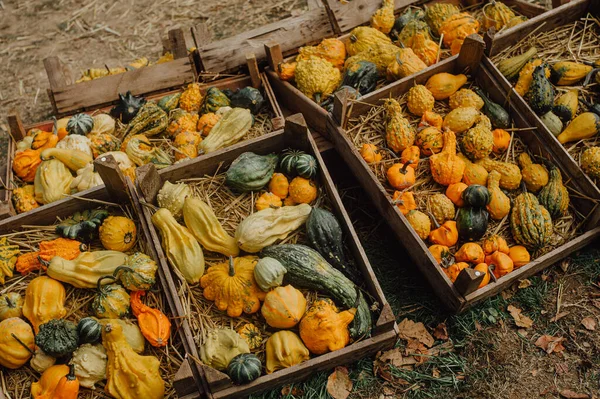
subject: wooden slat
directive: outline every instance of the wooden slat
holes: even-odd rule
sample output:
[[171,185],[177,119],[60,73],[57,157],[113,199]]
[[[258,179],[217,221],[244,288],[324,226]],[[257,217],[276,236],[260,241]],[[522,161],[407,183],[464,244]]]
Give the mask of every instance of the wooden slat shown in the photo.
[[123,203],[130,199],[128,193],[126,179],[119,167],[119,165],[112,155],[102,155],[94,160],[94,167],[104,183],[106,189],[113,200]]
[[334,33],[325,7],[320,7],[306,12],[298,16],[289,18],[249,31],[231,37],[226,39],[210,43],[198,47],[204,71],[209,72],[223,72],[234,71],[245,64],[245,54],[253,52],[259,62],[266,60],[264,45],[271,42],[276,42],[280,44],[284,54],[296,53],[299,47],[316,43],[326,37],[331,37]]
[[183,30],[179,28],[177,29],[173,29],[168,32],[169,45],[169,49],[173,55],[175,59],[186,58],[188,57],[188,53],[184,35]]
[[479,67],[480,62],[484,54],[485,44],[482,37],[477,34],[472,34],[465,39],[457,59],[457,69],[466,73],[475,73]]
[[[381,7],[381,1],[371,0],[354,0],[350,1],[326,0],[327,4],[335,18],[337,31],[338,34],[348,32],[357,26],[367,24],[377,9]],[[395,0],[395,11],[419,2],[418,0]]]
[[533,3],[522,0],[504,0],[503,3],[516,11],[520,14],[525,16],[529,18],[532,18],[542,14],[549,10],[538,4]]
[[246,54],[246,62],[251,80],[253,88],[259,88],[261,84],[260,73],[255,55],[253,54]]
[[52,56],[47,58],[43,61],[49,81],[50,86],[52,90],[56,90],[67,86],[67,79],[64,73],[62,64],[57,56]]
[[9,114],[7,119],[9,127],[9,133],[13,141],[17,142],[23,139],[26,135],[26,131],[22,122],[19,112],[14,108]]

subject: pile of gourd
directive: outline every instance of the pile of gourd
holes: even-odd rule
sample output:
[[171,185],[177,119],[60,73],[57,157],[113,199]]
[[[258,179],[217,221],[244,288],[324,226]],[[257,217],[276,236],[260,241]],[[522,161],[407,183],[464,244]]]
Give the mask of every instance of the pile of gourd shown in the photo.
[[12,166],[15,173],[24,184],[13,191],[13,203],[18,214],[64,198],[65,194],[72,194],[103,184],[100,176],[94,171],[93,160],[103,155],[113,155],[124,175],[135,181],[135,167],[151,163],[162,169],[174,163],[169,153],[151,142],[150,138],[165,137],[170,144],[176,161],[194,158],[200,154],[212,152],[237,142],[249,131],[253,124],[253,115],[261,110],[265,102],[259,90],[249,87],[234,92],[210,87],[203,97],[199,84],[193,83],[182,92],[163,97],[156,103],[130,94],[120,95],[119,103],[111,110],[111,115],[101,114],[93,116],[83,113],[56,121],[52,132],[33,129],[18,143]]
[[[600,104],[591,104],[582,98],[581,101],[588,110],[580,113],[579,102],[579,89],[573,88],[560,95],[554,86],[586,86],[592,79],[594,75],[596,83],[600,86],[600,76],[597,72],[600,67],[600,59],[593,63],[581,63],[569,61],[557,61],[550,66],[540,58],[536,58],[537,50],[534,46],[522,54],[500,61],[497,65],[501,73],[509,80],[517,79],[515,86],[515,91],[524,98],[531,108],[540,118],[547,128],[562,144],[571,143],[593,138],[600,132]],[[595,179],[600,179],[600,146],[591,146],[582,152],[580,160],[582,168],[589,176]]]
[[[569,196],[559,169],[549,163],[547,167],[534,162],[526,152],[521,152],[517,157],[519,165],[500,160],[511,145],[511,136],[506,130],[511,124],[509,113],[491,100],[480,90],[460,89],[467,81],[467,76],[439,73],[429,78],[425,85],[415,85],[406,93],[407,108],[411,114],[422,118],[415,128],[404,115],[400,104],[394,99],[388,99],[384,105],[385,119],[385,143],[394,163],[385,173],[389,185],[394,189],[392,199],[418,236],[430,244],[430,252],[453,282],[461,269],[472,266],[485,274],[482,287],[490,281],[489,269],[497,279],[530,261],[530,251],[537,251],[548,245],[553,234],[553,219],[560,219],[568,210]],[[436,193],[429,196],[426,205],[429,215],[418,209],[412,189],[418,173],[433,180]],[[509,248],[505,239],[492,233],[488,228],[489,218],[500,222],[509,219],[513,241],[519,244]],[[380,166],[383,157],[376,145],[366,142],[360,150],[363,159],[374,167]],[[433,111],[436,101],[448,100],[449,112],[443,117]],[[428,167],[417,168],[423,163],[422,157],[428,157]]]
[[[108,395],[119,398],[162,398],[166,389],[160,371],[160,361],[154,356],[143,356],[146,340],[156,349],[168,345],[170,334],[170,321],[160,310],[143,304],[142,297],[154,286],[157,264],[142,252],[127,253],[136,245],[136,226],[132,220],[124,216],[109,216],[106,210],[96,209],[76,213],[56,226],[55,233],[60,237],[39,242],[39,251],[21,253],[20,245],[11,244],[6,236],[0,239],[0,284],[10,284],[15,271],[28,279],[24,297],[10,286],[7,293],[0,296],[0,364],[9,369],[19,369],[27,364],[42,377],[31,385],[31,398],[76,398],[81,387],[94,389],[95,384],[106,380],[105,390]],[[65,283],[81,291],[97,291],[89,303],[90,314],[73,323],[73,314],[64,306],[69,302],[76,307],[89,305],[73,303],[73,299],[68,299]],[[99,240],[104,250],[87,251],[87,246]],[[131,311],[137,319],[137,325],[125,319]]]
[[[201,360],[207,365],[227,372],[235,384],[248,383],[263,374],[263,363],[256,353],[264,354],[266,374],[309,360],[311,354],[318,355],[345,347],[353,340],[370,335],[371,317],[368,305],[354,282],[360,281],[359,273],[345,257],[341,225],[332,213],[321,207],[309,205],[318,199],[317,177],[318,165],[313,155],[290,149],[282,154],[259,155],[249,152],[241,154],[227,169],[221,190],[230,190],[239,202],[244,198],[254,204],[256,211],[240,221],[233,236],[228,233],[210,205],[193,195],[191,187],[183,182],[175,184],[166,181],[156,197],[160,208],[152,215],[152,222],[160,233],[163,249],[171,266],[189,285],[200,284],[203,296],[192,302],[214,302],[214,308],[234,319],[248,314],[254,322],[244,324],[236,330],[226,327],[203,332],[204,340],[200,346]],[[303,226],[309,246],[289,243],[277,245],[282,240],[289,241]],[[301,288],[330,298],[319,298],[310,304]],[[204,251],[209,251],[211,259],[220,259],[205,269]],[[262,192],[255,203],[254,194]],[[348,309],[339,312],[337,305]],[[195,290],[185,289],[190,296]],[[264,343],[264,335],[271,335]]]
[[385,78],[389,81],[394,81],[414,74],[436,63],[440,58],[439,37],[445,48],[450,49],[453,55],[458,53],[466,37],[479,32],[481,26],[485,31],[493,27],[497,30],[516,25],[528,19],[517,15],[507,6],[500,2],[492,1],[484,6],[481,21],[451,3],[437,3],[423,8],[409,8],[395,20],[394,13],[394,0],[384,0],[382,6],[372,17],[370,26],[361,26],[352,30],[348,38],[343,41],[338,39],[324,39],[319,45],[301,47],[295,61],[282,63],[276,67],[279,78],[286,81],[294,81],[299,90],[331,112],[333,105],[331,97],[336,91],[346,89],[357,98],[374,90],[379,80]]
[[79,83],[100,78],[107,76],[114,75],[156,64],[160,64],[165,62],[172,61],[174,58],[172,53],[166,52],[154,63],[150,62],[146,56],[135,60],[125,67],[118,67],[110,68],[106,66],[105,68],[90,68],[82,72],[82,76],[75,83]]

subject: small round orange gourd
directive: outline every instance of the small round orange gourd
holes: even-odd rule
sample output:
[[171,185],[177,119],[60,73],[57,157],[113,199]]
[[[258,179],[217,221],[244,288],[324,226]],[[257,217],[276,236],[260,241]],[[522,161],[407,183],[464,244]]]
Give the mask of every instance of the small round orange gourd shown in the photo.
[[311,180],[298,176],[293,179],[289,186],[289,195],[293,200],[297,204],[309,204],[317,198],[317,188],[314,182]]
[[462,192],[469,186],[462,182],[457,183],[451,184],[447,187],[445,194],[453,202],[456,207],[462,207],[466,204],[462,198]]
[[282,199],[284,199],[288,196],[289,190],[289,182],[285,175],[281,173],[274,173],[269,183],[268,187],[269,191],[277,196]]
[[504,252],[502,253],[509,254],[509,248],[507,243],[505,239],[498,235],[492,235],[484,239],[482,247],[486,255],[490,255],[497,251]]
[[26,364],[31,357],[35,348],[34,335],[31,326],[19,317],[11,317],[0,322],[0,365],[8,369],[17,369]]
[[379,162],[382,160],[382,156],[379,152],[377,147],[373,144],[365,143],[361,148],[360,153],[365,162],[370,163],[374,163]]
[[218,121],[220,120],[221,116],[215,113],[204,113],[199,119],[197,123],[197,128],[198,132],[201,132],[203,136],[207,136]]
[[463,262],[459,262],[451,265],[446,268],[442,268],[445,273],[453,283],[455,282],[458,276],[462,270],[468,268],[470,264]]
[[514,269],[514,264],[511,258],[506,254],[502,252],[497,251],[490,255],[486,256],[485,262],[489,265],[495,277],[499,278],[513,271]]
[[445,222],[440,226],[434,218],[434,222],[436,229],[430,232],[428,239],[434,244],[438,244],[443,245],[449,247],[454,246],[458,241],[458,233],[457,229],[456,222],[450,220]]
[[415,144],[422,151],[425,156],[429,156],[433,154],[438,153],[442,150],[443,146],[443,136],[441,131],[436,127],[426,127],[419,130],[416,135]]
[[415,172],[414,168],[408,167],[411,163],[410,161],[403,164],[397,163],[391,166],[387,171],[387,179],[391,186],[398,190],[402,190],[408,188],[414,184],[416,179]]
[[303,293],[290,285],[278,287],[267,293],[262,307],[261,312],[268,325],[275,328],[284,329],[291,328],[300,322],[306,310],[307,303]]
[[419,128],[428,127],[434,127],[439,130],[442,130],[443,120],[442,116],[432,111],[425,111],[423,114],[418,126]]
[[506,131],[502,129],[496,129],[492,131],[493,137],[493,146],[492,151],[497,154],[504,153],[508,149],[511,139],[511,135]]
[[289,81],[293,79],[294,79],[296,66],[297,64],[296,62],[284,63],[282,62],[278,64],[277,69],[277,73],[280,79],[284,81]]
[[418,146],[414,145],[415,146],[410,146],[403,150],[401,154],[400,161],[404,164],[410,162],[408,165],[409,166],[416,170],[420,159],[420,150]]
[[478,243],[469,242],[462,245],[459,250],[455,254],[455,259],[459,262],[466,262],[475,264],[479,264],[485,262],[485,255],[484,251]]
[[443,72],[434,75],[429,78],[425,85],[427,88],[433,95],[436,100],[445,100],[457,91],[467,82],[467,77],[463,74],[455,75]]
[[474,268],[474,270],[479,272],[484,273],[484,277],[480,284],[477,288],[482,288],[488,284],[491,278],[488,265],[485,263],[478,263]]
[[37,169],[40,165],[42,161],[40,155],[40,151],[38,150],[26,149],[15,154],[13,161],[12,167],[16,175],[24,181],[30,183],[34,181]]
[[395,191],[392,199],[394,204],[396,205],[403,215],[406,215],[409,211],[418,209],[415,201],[413,193],[409,191],[403,192]]
[[79,391],[80,384],[78,379],[75,374],[75,366],[70,364],[68,373],[60,379],[55,389],[52,399],[77,399]]
[[508,255],[512,260],[515,268],[519,268],[529,263],[531,259],[530,253],[528,251],[525,247],[520,245],[515,245],[517,246],[510,247]]
[[36,382],[32,383],[31,388],[31,396],[35,399],[45,399],[52,398],[58,384],[62,377],[63,377],[69,373],[69,366],[63,364],[61,365],[54,365],[45,370],[42,374],[41,378]]
[[255,204],[255,207],[257,211],[263,210],[269,208],[278,208],[282,206],[282,199],[276,195],[270,192],[266,192],[261,195],[257,200]]
[[428,248],[430,252],[439,265],[448,261],[452,258],[452,256],[448,247],[444,245],[443,245],[436,244],[432,245]]

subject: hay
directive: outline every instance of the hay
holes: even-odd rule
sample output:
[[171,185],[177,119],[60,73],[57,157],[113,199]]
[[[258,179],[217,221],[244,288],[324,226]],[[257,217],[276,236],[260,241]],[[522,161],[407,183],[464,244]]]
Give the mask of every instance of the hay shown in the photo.
[[[351,142],[358,148],[367,143],[373,144],[380,148],[386,148],[385,138],[384,109],[383,105],[373,106],[367,113],[357,116],[352,116],[348,122],[347,134]],[[568,213],[561,218],[553,220],[554,233],[548,245],[531,255],[533,260],[564,244],[580,234],[577,230],[582,219],[571,204]],[[431,195],[437,193],[445,193],[446,187],[440,185],[434,181],[430,173],[429,162],[421,160],[417,166],[415,184],[405,191],[412,190],[419,210],[424,212],[429,210],[428,200]],[[387,182],[386,173],[388,168],[399,160],[389,151],[379,151],[382,155],[382,161],[370,164],[371,169],[387,192],[391,203],[394,191]],[[490,158],[515,163],[520,153],[528,150],[518,135],[519,129],[509,129],[513,131],[510,147],[505,154],[498,155],[491,153]],[[496,233],[502,236],[511,245],[517,245],[513,238],[506,218],[500,221],[490,219],[486,236]],[[435,101],[434,111],[443,116],[450,110],[447,102]],[[416,126],[420,120],[407,112],[403,115],[408,118],[412,126]],[[512,201],[519,193],[519,189],[506,193]],[[397,99],[405,110],[406,93]],[[536,162],[541,162],[541,158],[535,154],[529,154],[536,158]],[[456,251],[461,243],[452,248],[452,252]],[[573,196],[577,193],[569,192]]]
[[[155,355],[160,361],[161,375],[165,383],[165,398],[175,398],[176,394],[172,386],[173,379],[184,358],[185,354],[175,328],[172,328],[172,333],[169,345],[163,348],[152,347],[147,341],[144,355]],[[23,254],[36,249],[41,241],[56,239],[60,237],[54,233],[54,228],[46,226],[22,226],[22,230],[5,235],[8,239],[9,243],[19,245]],[[66,298],[65,307],[67,311],[66,319],[76,323],[82,318],[92,315],[89,305],[95,296],[95,290],[75,288],[68,284],[63,284],[66,290]],[[14,398],[29,398],[30,384],[39,379],[39,374],[27,365],[4,374],[2,383],[6,386],[5,391]],[[41,271],[22,276],[16,272],[12,278],[7,279],[5,284],[0,288],[0,294],[11,292],[18,292],[23,296],[28,285],[35,277],[45,274]],[[148,292],[143,301],[149,306],[159,308],[172,319],[172,315],[168,312],[169,308],[165,297],[159,293]],[[110,398],[104,391],[105,381],[96,384],[96,389],[92,390],[82,387],[78,398]],[[147,247],[148,243],[141,238],[128,253],[140,252],[149,253]],[[117,210],[110,208],[111,215],[122,215],[130,217],[134,214],[129,207],[123,207]],[[89,245],[91,251],[104,249],[99,240],[95,240]],[[137,323],[135,317],[129,317],[132,322]],[[95,207],[94,203],[90,203],[90,207]],[[138,225],[138,234],[141,233]]]
[[[540,57],[550,64],[560,61],[589,62],[595,62],[600,60],[600,20],[589,14],[587,16],[571,23],[560,26],[545,32],[533,32],[517,43],[494,56],[492,60],[495,64],[503,59],[522,54],[533,45],[539,50],[536,57]],[[597,82],[592,83],[584,88],[582,79],[576,86],[555,86],[557,97],[572,89],[578,89],[580,97],[591,103],[600,102],[600,93]],[[597,135],[591,138],[564,144],[565,149],[580,166],[580,156],[588,147],[600,145],[600,137]],[[580,102],[578,114],[587,111],[585,105]],[[594,183],[600,187],[600,182],[596,179]]]

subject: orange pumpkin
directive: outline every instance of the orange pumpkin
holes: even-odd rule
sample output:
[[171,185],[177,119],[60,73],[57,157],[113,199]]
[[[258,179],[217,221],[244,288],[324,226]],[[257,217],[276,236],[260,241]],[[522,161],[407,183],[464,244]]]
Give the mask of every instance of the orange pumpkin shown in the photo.
[[403,164],[397,163],[391,166],[387,171],[387,179],[391,186],[398,190],[403,190],[410,187],[415,183],[416,177],[415,173],[414,168],[409,167],[410,161]]
[[508,149],[511,139],[511,135],[506,131],[502,129],[496,129],[492,131],[493,135],[493,147],[492,149],[494,153],[499,154],[504,153]]
[[484,239],[483,244],[483,250],[486,255],[490,255],[497,251],[499,251],[508,254],[509,252],[509,248],[507,243],[505,239],[498,235],[492,235]]
[[360,153],[365,162],[369,163],[376,163],[381,161],[382,160],[382,156],[379,152],[377,147],[373,144],[371,144],[365,143],[361,148]]
[[293,179],[289,186],[289,195],[296,204],[309,204],[317,198],[317,188],[315,183],[311,180],[298,176]]
[[516,246],[510,247],[508,255],[513,262],[515,268],[519,268],[527,264],[531,261],[531,256],[527,249],[524,246],[518,245]]
[[473,242],[469,242],[462,245],[455,255],[455,259],[460,262],[466,262],[475,264],[479,264],[485,262],[485,255],[484,251],[481,246]]
[[69,373],[69,366],[63,364],[61,365],[54,365],[45,370],[38,381],[31,384],[31,396],[35,399],[46,399],[53,398],[57,386],[60,380]]
[[513,271],[514,269],[514,264],[511,258],[506,254],[500,251],[496,251],[491,255],[486,256],[485,261],[490,267],[495,277],[499,278]]
[[393,202],[405,216],[409,211],[417,209],[417,205],[412,192],[408,191],[406,192],[395,191],[393,195]]
[[440,264],[448,262],[452,257],[452,256],[448,247],[444,245],[435,244],[433,245],[432,245],[428,248],[430,252],[436,261]]
[[456,223],[457,222],[449,220],[445,222],[440,226],[434,218],[432,218],[435,225],[436,229],[430,232],[428,237],[430,241],[434,244],[438,244],[443,245],[450,247],[455,245],[458,241],[458,233]]
[[443,120],[442,116],[432,111],[425,111],[418,126],[419,128],[430,127],[434,127],[441,131],[443,124]]
[[462,270],[468,268],[470,264],[463,262],[459,262],[451,265],[446,268],[443,268],[443,269],[445,273],[453,283],[455,282],[458,276]]
[[42,161],[40,155],[41,150],[26,149],[15,154],[12,167],[16,175],[24,181],[30,183],[34,181],[37,169]]
[[202,140],[201,136],[198,132],[186,131],[177,134],[174,140],[173,145],[177,151],[174,151],[174,156],[176,161],[188,158],[193,158],[197,157],[198,153],[198,145]]
[[480,284],[477,288],[482,288],[488,284],[491,278],[488,265],[485,263],[478,263],[474,268],[474,270],[479,272],[484,273],[484,277]]
[[418,146],[414,145],[408,147],[402,151],[400,160],[403,164],[408,163],[408,166],[412,167],[413,169],[417,169],[420,158],[420,150]]
[[199,119],[197,123],[197,128],[198,132],[201,132],[203,136],[207,136],[215,125],[220,119],[221,115],[214,113],[204,113]]
[[285,175],[281,173],[274,173],[269,183],[268,187],[269,191],[277,196],[282,199],[284,199],[288,196],[289,190],[289,182]]
[[271,327],[282,329],[291,328],[299,323],[306,310],[307,303],[303,293],[290,285],[278,287],[268,293],[267,294],[261,309],[261,313],[267,322]]
[[454,204],[455,206],[459,207],[463,207],[465,204],[462,198],[462,193],[468,186],[462,182],[451,184],[447,187],[445,194]]

